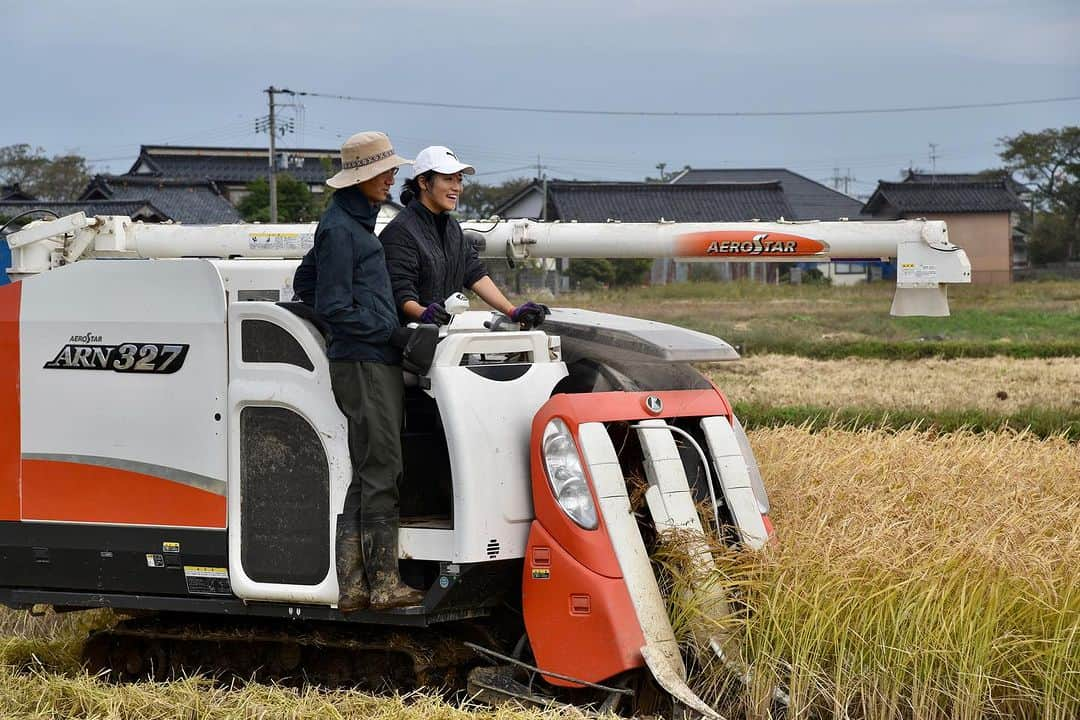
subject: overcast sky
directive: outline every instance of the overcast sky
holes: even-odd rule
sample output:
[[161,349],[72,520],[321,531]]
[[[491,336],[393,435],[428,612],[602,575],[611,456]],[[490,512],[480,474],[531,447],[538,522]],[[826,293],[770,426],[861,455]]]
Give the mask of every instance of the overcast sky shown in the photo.
[[[379,99],[557,109],[658,112],[795,112],[965,104],[1080,96],[1080,3],[1076,0],[883,0],[663,0],[608,2],[518,0],[254,2],[172,2],[1,0],[6,98],[0,116],[0,145],[26,142],[52,153],[75,151],[89,158],[97,171],[125,172],[143,144],[265,146],[266,136],[253,133],[254,121],[266,114],[266,86]],[[351,132],[381,128],[408,157],[427,144],[447,144],[491,181],[534,173],[538,155],[549,177],[640,180],[662,161],[670,167],[786,167],[819,180],[851,171],[851,193],[869,194],[879,178],[896,179],[902,167],[931,167],[929,143],[936,143],[938,172],[975,171],[998,164],[996,139],[1019,132],[1080,123],[1080,101],[932,112],[790,117],[670,117],[577,115],[434,108],[306,97],[286,146],[337,147]]]

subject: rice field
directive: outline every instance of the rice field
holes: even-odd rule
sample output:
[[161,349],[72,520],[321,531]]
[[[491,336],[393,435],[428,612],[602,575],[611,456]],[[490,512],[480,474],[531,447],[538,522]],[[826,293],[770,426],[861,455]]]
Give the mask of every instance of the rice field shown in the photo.
[[[749,688],[733,685],[722,670],[699,672],[697,681],[732,718],[765,718],[765,698],[776,681],[790,689],[794,718],[949,720],[992,718],[1071,720],[1080,716],[1080,447],[1059,437],[1039,440],[1026,434],[825,429],[783,427],[750,432],[770,493],[778,540],[764,555],[728,555],[723,578],[749,610],[723,626],[743,639],[756,674]],[[302,691],[257,685],[220,689],[199,678],[164,684],[108,685],[79,673],[73,659],[88,624],[108,622],[108,614],[49,616],[29,621],[23,613],[0,613],[0,716],[36,718],[442,718],[554,718],[558,713],[453,707],[432,696],[376,697],[356,692]],[[683,607],[685,622],[714,623]]]
[[930,413],[961,409],[1006,414],[1033,408],[1080,414],[1080,358],[1019,359],[1006,357],[943,359],[934,358],[910,361],[874,359],[817,360],[788,355],[767,354],[746,356],[737,361],[709,365],[705,370],[731,401],[776,406],[807,405],[829,409],[868,408],[920,411]]
[[1016,433],[936,435],[917,431],[809,432],[795,427],[755,431],[753,439],[770,488],[779,540],[765,556],[732,558],[735,569],[725,578],[747,602],[748,613],[738,628],[757,666],[757,683],[750,694],[728,703],[734,712],[748,705],[761,716],[761,700],[778,677],[791,691],[794,718],[1074,718],[1080,716],[1080,497],[1077,492],[1080,446],[1059,438],[1042,441]]

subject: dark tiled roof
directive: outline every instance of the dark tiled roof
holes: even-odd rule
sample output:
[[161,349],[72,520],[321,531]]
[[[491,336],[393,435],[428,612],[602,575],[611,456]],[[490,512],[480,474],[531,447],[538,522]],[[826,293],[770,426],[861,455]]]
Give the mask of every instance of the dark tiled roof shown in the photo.
[[242,219],[238,210],[223,197],[214,183],[206,180],[198,181],[170,179],[136,175],[111,176],[97,175],[83,193],[82,200],[140,201],[149,203],[163,212],[167,218],[179,222],[195,224],[237,223]]
[[1006,181],[1002,179],[995,181],[936,183],[879,181],[879,185],[865,206],[865,212],[877,215],[895,213],[977,213],[1023,211],[1025,207],[1006,186]]
[[[177,179],[211,180],[227,184],[244,184],[268,176],[268,152],[266,148],[226,148],[144,145],[128,174],[145,174]],[[279,171],[309,184],[321,183],[340,169],[340,152],[336,149],[290,149],[280,148],[279,152],[288,154],[301,164]],[[329,159],[332,167],[328,172],[324,167],[323,157]]]
[[1028,192],[1028,188],[1015,180],[1010,172],[1006,170],[981,173],[936,173],[932,174],[915,172],[910,169],[902,182],[909,183],[948,184],[957,183],[978,183],[993,182],[999,180],[1004,180],[1009,190],[1015,194],[1021,194]]
[[780,182],[787,202],[792,210],[789,219],[802,220],[836,220],[842,218],[858,218],[863,207],[861,202],[827,186],[783,168],[748,168],[744,169],[688,169],[673,179],[672,184],[708,183]]
[[0,200],[19,201],[32,201],[37,198],[21,190],[19,183],[1,186],[0,189]]
[[778,183],[714,184],[676,185],[652,183],[612,182],[581,182],[556,180],[548,182],[549,217],[563,221],[604,222],[610,219],[626,222],[654,222],[661,219],[683,222],[706,221],[741,221],[754,219],[773,220],[792,215]]
[[61,217],[82,211],[88,216],[107,215],[124,215],[135,218],[156,221],[161,221],[169,219],[167,215],[146,200],[123,201],[101,200],[82,200],[71,202],[53,202],[37,201],[33,202],[17,201],[0,201],[0,216],[13,217],[22,212],[38,209],[51,210]]

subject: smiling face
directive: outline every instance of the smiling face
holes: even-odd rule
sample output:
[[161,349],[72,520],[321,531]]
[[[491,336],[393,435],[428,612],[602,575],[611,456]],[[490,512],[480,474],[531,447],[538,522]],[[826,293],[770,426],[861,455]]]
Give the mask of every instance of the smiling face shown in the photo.
[[420,198],[426,207],[434,213],[448,212],[455,209],[459,199],[462,188],[463,177],[461,172],[452,174],[433,173],[430,178],[421,176],[419,180],[421,192]]
[[356,185],[372,204],[380,204],[387,201],[390,197],[391,191],[394,185],[395,179],[398,169],[392,168],[370,179]]

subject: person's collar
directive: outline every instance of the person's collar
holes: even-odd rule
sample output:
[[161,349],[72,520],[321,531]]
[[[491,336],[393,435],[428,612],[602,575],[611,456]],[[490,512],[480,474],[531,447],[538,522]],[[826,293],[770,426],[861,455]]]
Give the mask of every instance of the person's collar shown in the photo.
[[348,213],[363,224],[374,226],[380,206],[371,202],[356,185],[337,190],[334,194],[335,201]]
[[436,215],[417,197],[410,201],[409,206],[413,208],[421,218],[433,223],[435,221]]

